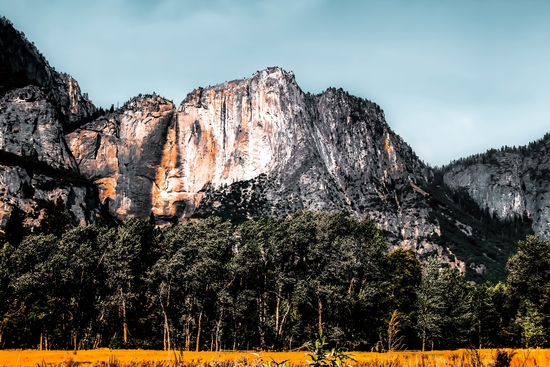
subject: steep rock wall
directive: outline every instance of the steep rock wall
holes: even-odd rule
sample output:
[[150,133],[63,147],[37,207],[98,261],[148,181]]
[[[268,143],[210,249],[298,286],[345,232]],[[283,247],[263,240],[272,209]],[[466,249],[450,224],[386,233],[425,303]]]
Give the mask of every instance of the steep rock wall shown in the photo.
[[160,220],[218,214],[239,218],[251,218],[268,215],[284,215],[301,209],[338,211],[343,210],[360,217],[369,214],[376,218],[393,243],[411,247],[420,252],[436,250],[425,238],[438,231],[437,221],[431,219],[427,195],[420,187],[427,184],[429,171],[406,144],[386,124],[382,110],[376,104],[349,95],[341,90],[331,89],[317,96],[306,94],[297,85],[293,74],[278,68],[269,68],[254,74],[250,79],[237,80],[191,92],[177,109],[169,102],[157,96],[149,96],[133,99],[130,103],[114,113],[87,124],[67,135],[68,144],[83,174],[99,184],[102,201],[109,201],[110,211],[121,218],[131,213],[144,219],[152,213]]
[[81,173],[95,182],[98,186],[101,201],[108,204],[113,214],[121,218],[131,215],[141,218],[147,218],[151,212],[152,193],[155,183],[158,168],[161,164],[167,129],[171,123],[175,108],[172,103],[158,96],[136,97],[127,104],[123,108],[89,123],[67,135],[67,141],[78,164]]
[[47,163],[53,167],[58,168],[79,169],[65,143],[63,130],[56,107],[47,97],[44,91],[35,86],[28,86],[6,92],[0,100],[0,150]]
[[503,219],[514,219],[514,216],[522,216],[526,215],[532,219],[534,233],[545,238],[550,238],[550,136],[546,135],[543,139],[528,146],[515,149],[492,150],[483,155],[467,158],[444,167],[444,182],[453,189],[465,189],[476,202],[483,208],[488,208],[490,212]]
[[70,75],[57,73],[32,44],[4,18],[0,18],[0,174],[0,223],[4,222],[13,207],[18,206],[28,214],[28,226],[39,224],[44,200],[56,201],[59,196],[63,199],[72,223],[75,225],[93,222],[97,203],[93,198],[95,189],[81,179],[67,179],[67,170],[72,171],[69,176],[78,175],[78,166],[65,142],[65,130],[74,128],[94,117],[96,110],[93,104],[82,96],[77,82]]

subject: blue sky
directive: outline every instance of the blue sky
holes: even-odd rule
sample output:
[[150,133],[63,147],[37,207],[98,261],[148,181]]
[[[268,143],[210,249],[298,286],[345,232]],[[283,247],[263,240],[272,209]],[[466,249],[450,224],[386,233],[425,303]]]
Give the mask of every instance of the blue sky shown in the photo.
[[506,145],[522,145],[537,139],[550,130],[550,1],[463,0],[418,1],[280,0],[276,1],[172,0],[100,0],[88,1],[66,0],[0,0],[0,14],[9,18],[39,49],[56,69],[72,74],[96,105],[105,107],[124,102],[137,94],[156,92],[178,103],[194,88],[245,77],[269,66],[279,66],[295,73],[297,82],[305,92],[318,93],[330,86],[343,88],[353,94],[376,102],[384,109],[388,124],[408,142],[424,161],[433,165],[447,164],[450,160]]

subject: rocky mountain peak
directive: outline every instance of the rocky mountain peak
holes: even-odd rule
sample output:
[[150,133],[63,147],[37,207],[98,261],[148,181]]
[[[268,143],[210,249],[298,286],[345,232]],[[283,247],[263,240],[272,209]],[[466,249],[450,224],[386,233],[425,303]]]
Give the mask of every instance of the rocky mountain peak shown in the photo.
[[34,44],[28,41],[23,33],[15,29],[8,19],[1,17],[0,22],[0,40],[2,47],[0,54],[0,95],[8,91],[32,85],[36,87],[43,88],[46,93],[45,98],[56,106],[59,112],[58,121],[67,129],[71,129],[94,116],[96,109],[92,102],[83,98],[77,81],[68,74],[60,73],[50,66],[46,59],[37,49]]
[[376,218],[393,243],[415,248],[419,251],[431,251],[425,235],[437,232],[438,224],[430,219],[430,207],[421,186],[427,185],[427,168],[416,156],[408,145],[390,129],[379,106],[369,101],[351,96],[342,90],[331,88],[316,96],[304,93],[296,83],[293,73],[277,68],[269,68],[253,74],[250,78],[230,81],[206,88],[199,88],[188,94],[176,110],[171,103],[156,97],[140,97],[133,99],[119,110],[84,125],[65,136],[82,173],[95,181],[99,188],[101,201],[108,204],[112,213],[121,218],[131,214],[146,219],[152,212],[159,222],[214,215],[221,215],[235,219],[287,214],[304,209],[348,212],[358,217],[368,214]]
[[490,151],[435,170],[424,164],[407,144],[386,124],[384,112],[375,102],[353,96],[341,89],[330,88],[317,95],[302,92],[293,74],[277,67],[257,71],[249,77],[193,90],[177,107],[170,101],[155,94],[136,96],[116,110],[100,114],[72,77],[55,71],[25,37],[4,18],[0,23],[0,220],[4,220],[14,205],[29,213],[28,225],[36,225],[43,212],[43,203],[62,197],[74,225],[94,222],[101,201],[113,216],[123,219],[129,215],[144,219],[153,215],[158,224],[217,215],[237,221],[268,216],[285,216],[300,210],[346,212],[358,218],[369,215],[375,219],[392,245],[413,248],[421,258],[434,254],[472,275],[481,277],[487,270],[503,276],[505,260],[513,253],[516,238],[524,234],[529,220],[537,234],[549,235],[550,137],[525,147]]
[[4,222],[13,207],[18,206],[27,214],[26,223],[30,226],[37,225],[44,211],[44,203],[62,198],[73,225],[90,223],[94,221],[96,206],[94,199],[94,189],[89,182],[78,174],[79,168],[66,143],[65,136],[66,131],[91,119],[96,115],[96,109],[91,102],[82,96],[77,82],[70,75],[57,73],[39,52],[34,45],[5,18],[0,19],[0,222]]
[[31,42],[27,40],[23,33],[15,29],[10,21],[4,17],[0,17],[0,43],[2,50],[0,54],[0,94],[12,89],[26,86],[30,84],[41,86],[50,86],[54,78],[54,72],[44,57]]

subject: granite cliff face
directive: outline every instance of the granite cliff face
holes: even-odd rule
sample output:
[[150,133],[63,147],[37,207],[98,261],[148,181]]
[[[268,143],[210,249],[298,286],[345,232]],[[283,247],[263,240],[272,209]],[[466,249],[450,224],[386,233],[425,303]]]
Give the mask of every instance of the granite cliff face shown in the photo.
[[[196,140],[182,154],[184,160],[191,161],[197,156],[206,158],[200,163],[202,167],[216,167],[211,177],[191,177],[200,193],[205,192],[196,214],[203,216],[217,213],[243,217],[256,217],[262,215],[283,215],[300,209],[321,210],[344,210],[360,217],[368,213],[378,220],[383,229],[392,234],[392,240],[403,245],[417,247],[426,233],[432,233],[437,227],[428,221],[428,210],[422,193],[415,189],[415,184],[424,185],[427,179],[427,170],[412,151],[385,123],[383,112],[375,103],[353,97],[341,90],[330,89],[317,96],[305,95],[297,85],[292,74],[277,68],[272,68],[257,73],[247,80],[236,81],[191,93],[178,109],[178,118],[187,134],[183,141],[190,142],[199,136],[192,131],[201,131],[203,141]],[[206,154],[209,143],[216,154]]]
[[78,167],[65,141],[65,130],[77,127],[81,123],[94,117],[95,108],[91,102],[82,97],[78,84],[70,75],[57,73],[31,43],[4,18],[0,18],[0,151],[1,155],[0,168],[0,222],[4,222],[12,207],[19,206],[28,214],[27,223],[30,227],[39,223],[44,201],[55,201],[60,196],[66,205],[73,224],[86,224],[95,219],[93,213],[98,202],[93,199],[95,187],[80,183],[72,184],[65,171],[73,172],[78,177]]
[[136,97],[120,109],[67,134],[67,142],[83,174],[98,183],[102,202],[107,202],[112,213],[121,218],[129,214],[144,218],[153,213],[159,221],[221,214],[233,218],[255,218],[268,215],[283,215],[302,209],[335,211],[344,210],[360,218],[368,213],[377,219],[394,244],[409,246],[420,252],[433,250],[426,237],[438,231],[438,223],[429,217],[431,209],[427,202],[428,194],[420,188],[428,183],[429,171],[410,149],[386,124],[382,110],[374,103],[351,96],[342,90],[330,89],[317,96],[306,94],[296,84],[293,74],[278,68],[270,68],[256,73],[249,79],[238,80],[191,92],[177,109],[169,102],[157,96]]
[[63,129],[55,103],[48,98],[45,91],[38,87],[31,85],[6,92],[0,100],[0,149],[20,156],[45,162],[56,168],[66,168],[74,170],[78,169],[75,161],[65,143]]
[[145,219],[151,214],[153,195],[156,191],[158,171],[166,167],[163,157],[164,145],[169,144],[169,128],[173,123],[175,109],[173,103],[157,96],[135,97],[121,109],[101,117],[87,124],[67,135],[67,141],[77,162],[81,173],[92,180],[97,184],[101,201],[108,204],[112,213],[122,219],[129,215]]
[[[390,129],[379,106],[369,101],[352,96],[340,89],[330,88],[318,95],[303,93],[292,74],[276,67],[258,71],[249,78],[193,90],[179,106],[157,95],[139,95],[115,111],[100,115],[91,102],[83,97],[77,82],[68,75],[57,73],[31,43],[3,17],[0,21],[0,222],[4,222],[12,207],[19,206],[28,214],[27,226],[39,224],[45,202],[62,198],[74,225],[94,222],[102,202],[112,215],[121,219],[129,215],[144,219],[153,215],[158,224],[217,215],[239,220],[269,216],[281,216],[303,209],[347,212],[359,218],[368,214],[378,222],[392,245],[412,248],[421,256],[435,254],[474,277],[482,277],[488,270],[503,278],[505,261],[515,250],[515,241],[525,228],[515,225],[516,237],[488,230],[487,222],[520,216],[532,218],[535,233],[548,237],[549,137],[521,149],[496,151],[463,160],[436,170],[424,165],[405,142]],[[485,210],[498,214],[486,219]]]
[[532,221],[532,228],[536,234],[545,238],[550,238],[550,134],[540,140],[520,148],[503,148],[498,151],[493,149],[484,154],[462,159],[443,168],[445,183],[455,190],[461,188],[467,190],[470,195],[482,208],[486,208],[500,218],[512,220],[516,217],[528,216]]

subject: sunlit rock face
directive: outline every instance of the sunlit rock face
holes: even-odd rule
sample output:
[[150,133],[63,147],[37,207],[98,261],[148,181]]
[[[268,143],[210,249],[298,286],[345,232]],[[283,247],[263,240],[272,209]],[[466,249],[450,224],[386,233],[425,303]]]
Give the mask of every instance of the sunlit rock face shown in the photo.
[[[28,216],[27,221],[29,226],[38,225],[43,211],[43,200],[56,201],[58,197],[63,200],[73,225],[86,224],[94,221],[97,202],[94,198],[94,187],[85,184],[59,183],[59,175],[63,175],[63,170],[78,172],[78,166],[65,142],[65,132],[92,118],[95,111],[93,104],[82,96],[77,82],[69,75],[56,72],[32,44],[4,18],[0,18],[0,151],[2,158],[0,165],[0,224],[5,222],[7,216],[14,206],[19,206]],[[30,169],[19,166],[35,165],[37,161],[55,170],[47,169],[47,174],[42,174],[43,169]]]
[[270,68],[256,73],[249,79],[238,80],[191,92],[177,109],[169,102],[157,96],[136,97],[120,110],[87,124],[67,135],[68,144],[82,172],[98,184],[102,202],[108,202],[112,213],[122,218],[130,213],[144,219],[153,213],[159,221],[197,216],[222,215],[234,218],[255,218],[268,215],[285,215],[301,209],[338,211],[347,211],[360,218],[370,213],[390,235],[393,243],[411,247],[420,252],[436,250],[425,239],[427,235],[438,232],[437,223],[430,219],[430,210],[421,187],[427,183],[428,170],[407,145],[386,124],[382,110],[374,103],[351,96],[342,90],[330,89],[317,96],[305,94],[295,82],[294,75],[278,68]]
[[429,221],[429,209],[420,193],[411,184],[426,184],[426,169],[409,147],[385,123],[383,112],[376,104],[349,95],[342,90],[330,89],[317,96],[305,95],[295,82],[294,75],[277,68],[271,68],[254,74],[250,79],[235,81],[191,93],[181,105],[177,114],[181,139],[179,145],[182,161],[193,162],[194,168],[183,167],[187,191],[198,191],[201,196],[200,206],[194,210],[196,215],[221,214],[246,218],[264,215],[284,215],[301,209],[339,211],[343,210],[360,217],[368,213],[378,220],[382,228],[390,232],[394,242],[417,248],[425,235],[436,230],[437,226]]
[[93,180],[97,184],[101,201],[108,204],[112,213],[121,218],[131,215],[141,218],[147,218],[151,212],[153,186],[155,185],[157,172],[162,165],[163,149],[167,139],[167,130],[172,121],[175,109],[172,103],[158,96],[135,97],[121,109],[101,117],[87,124],[67,135],[67,142],[78,164],[81,173]]
[[515,216],[522,216],[526,215],[533,220],[533,229],[536,234],[545,238],[550,238],[550,135],[547,134],[544,138],[525,147],[500,151],[489,152],[477,158],[468,159],[449,165],[444,176],[445,183],[455,189],[461,188],[466,189],[472,198],[483,208],[487,207],[491,213],[495,213],[500,218],[513,220]]

